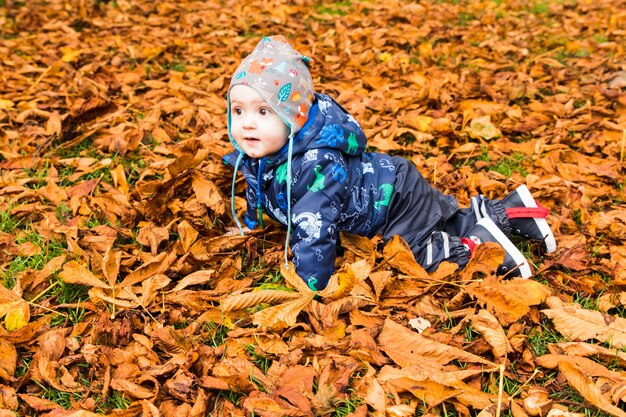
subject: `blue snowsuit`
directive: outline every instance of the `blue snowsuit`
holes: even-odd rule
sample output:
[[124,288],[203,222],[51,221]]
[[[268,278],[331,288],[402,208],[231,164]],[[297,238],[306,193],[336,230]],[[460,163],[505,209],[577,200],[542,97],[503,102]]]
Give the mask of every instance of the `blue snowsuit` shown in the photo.
[[[462,268],[468,261],[468,253],[459,238],[476,223],[475,208],[459,209],[455,199],[436,190],[424,179],[409,160],[380,153],[365,152],[367,138],[356,120],[328,95],[317,94],[307,122],[293,139],[291,205],[293,231],[290,237],[290,246],[297,273],[314,290],[325,288],[334,269],[338,234],[341,230],[368,237],[380,234],[386,241],[397,234],[402,236],[410,245],[417,261],[428,271],[434,270],[443,259],[458,263]],[[287,144],[283,149],[273,156],[256,159],[244,155],[239,169],[247,182],[247,208],[244,218],[245,225],[253,230],[259,223],[259,214],[261,210],[280,223],[287,225]],[[477,203],[486,202],[482,206],[500,227],[510,229],[503,207],[496,201],[477,196]],[[234,167],[240,151],[236,150],[223,158],[226,163]]]

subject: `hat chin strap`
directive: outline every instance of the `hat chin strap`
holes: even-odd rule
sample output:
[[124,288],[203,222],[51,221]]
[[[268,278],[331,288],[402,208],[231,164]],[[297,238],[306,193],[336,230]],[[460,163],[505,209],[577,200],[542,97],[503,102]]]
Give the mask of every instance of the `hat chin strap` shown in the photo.
[[293,142],[294,133],[293,131],[293,127],[291,127],[291,132],[288,139],[287,171],[286,175],[287,187],[287,233],[285,243],[284,255],[285,263],[285,268],[289,270],[288,252],[291,234],[291,196],[292,174],[292,164]]
[[240,235],[244,235],[243,228],[241,223],[237,216],[235,208],[235,192],[236,178],[239,167],[244,154],[243,152],[240,152],[238,156],[235,164],[232,182],[231,189],[231,213],[234,220],[240,231]]

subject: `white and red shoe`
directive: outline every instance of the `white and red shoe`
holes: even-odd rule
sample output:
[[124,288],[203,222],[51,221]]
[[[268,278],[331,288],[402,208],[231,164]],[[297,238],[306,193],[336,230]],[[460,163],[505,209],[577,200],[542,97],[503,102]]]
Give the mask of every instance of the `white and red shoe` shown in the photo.
[[472,254],[476,245],[487,242],[495,242],[501,245],[505,251],[505,258],[502,264],[499,266],[497,271],[498,275],[517,276],[521,276],[521,278],[529,278],[532,274],[530,267],[525,257],[505,235],[489,217],[484,217],[477,222],[477,224],[460,240]]
[[546,220],[549,210],[535,201],[526,185],[522,185],[501,200],[510,221],[511,229],[512,234],[518,235],[528,240],[541,241],[547,254],[556,251],[556,240]]

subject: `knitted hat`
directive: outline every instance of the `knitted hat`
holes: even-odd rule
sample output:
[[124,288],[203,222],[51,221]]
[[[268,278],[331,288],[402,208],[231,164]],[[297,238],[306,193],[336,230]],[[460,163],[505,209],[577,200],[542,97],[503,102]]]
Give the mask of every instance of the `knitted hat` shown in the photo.
[[312,79],[306,64],[310,59],[296,52],[283,36],[270,36],[262,39],[251,53],[240,64],[230,82],[228,98],[229,105],[228,124],[230,133],[230,89],[236,85],[247,85],[254,89],[283,120],[290,129],[291,139],[300,130],[307,120],[314,96],[313,84]]

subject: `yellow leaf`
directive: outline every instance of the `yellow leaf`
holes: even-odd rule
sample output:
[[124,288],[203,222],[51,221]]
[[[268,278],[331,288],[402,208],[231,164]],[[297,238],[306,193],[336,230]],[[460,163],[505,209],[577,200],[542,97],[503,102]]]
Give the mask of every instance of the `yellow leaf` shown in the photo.
[[10,311],[6,315],[4,321],[5,328],[9,331],[17,330],[25,326],[29,322],[30,318],[30,306],[25,301],[21,301]]
[[69,63],[77,61],[79,57],[82,53],[84,51],[70,48],[71,47],[63,47],[65,48],[61,48],[61,52],[64,54],[61,59],[64,62]]
[[18,306],[20,304],[21,300],[22,299],[16,299],[6,302],[0,303],[0,318],[3,317]]
[[378,55],[380,56],[378,57],[381,62],[386,63],[393,58],[393,56],[392,54],[387,52],[384,52]]
[[14,107],[14,102],[10,100],[4,99],[0,99],[0,110],[6,110],[10,109]]

